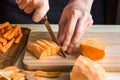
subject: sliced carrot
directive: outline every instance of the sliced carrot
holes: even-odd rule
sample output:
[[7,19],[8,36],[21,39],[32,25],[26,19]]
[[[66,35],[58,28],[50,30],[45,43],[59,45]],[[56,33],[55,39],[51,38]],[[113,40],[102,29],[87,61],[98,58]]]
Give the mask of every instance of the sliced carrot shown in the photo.
[[2,29],[8,26],[9,24],[9,22],[6,22],[0,25],[0,29]]
[[60,75],[62,73],[60,71],[52,72],[39,71],[35,71],[34,74],[35,76],[48,77],[56,77]]
[[9,36],[6,38],[9,40],[13,38],[13,37],[17,35],[20,28],[20,24],[17,24],[13,31],[14,32],[11,32]]
[[22,37],[22,34],[19,34],[17,38],[15,39],[14,43],[19,43]]
[[12,45],[14,41],[14,38],[10,40],[6,45],[2,47],[1,51],[3,52],[1,53],[5,53]]
[[14,30],[12,29],[11,29],[4,34],[3,35],[4,38],[6,38],[10,35],[12,35],[10,33]]

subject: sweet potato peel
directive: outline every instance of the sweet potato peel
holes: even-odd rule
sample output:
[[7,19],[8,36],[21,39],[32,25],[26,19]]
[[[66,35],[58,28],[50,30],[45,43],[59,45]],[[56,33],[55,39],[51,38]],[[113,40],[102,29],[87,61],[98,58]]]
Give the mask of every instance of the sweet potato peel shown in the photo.
[[0,25],[0,53],[4,53],[7,52],[8,49],[15,43],[19,43],[23,35],[21,31],[21,25],[19,24],[17,24],[14,26],[8,22],[6,22]]
[[42,80],[43,77],[57,77],[62,73],[60,71],[52,72],[47,72],[38,70],[36,71],[28,71],[22,70],[14,66],[9,66],[11,67],[7,67],[5,68],[0,70],[0,80]]

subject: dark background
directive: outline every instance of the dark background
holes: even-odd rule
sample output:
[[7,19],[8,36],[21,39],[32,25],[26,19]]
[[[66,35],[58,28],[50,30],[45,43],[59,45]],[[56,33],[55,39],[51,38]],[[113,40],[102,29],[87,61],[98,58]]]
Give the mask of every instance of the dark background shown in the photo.
[[[94,0],[92,7],[91,13],[94,21],[94,24],[116,24],[117,12],[118,4],[118,0]],[[50,4],[53,4],[49,6],[51,7],[49,8],[51,8],[49,12],[48,13],[50,23],[54,23],[52,24],[57,23],[58,23],[60,16],[64,7],[67,3],[69,0],[64,0],[64,4],[62,1],[58,0],[57,2],[57,0],[53,1],[55,0],[50,0]],[[59,4],[62,4],[63,7],[59,7],[58,3]],[[55,17],[53,16],[59,16],[55,19],[54,20]],[[53,13],[54,12],[56,13]],[[53,14],[55,15],[52,15]]]

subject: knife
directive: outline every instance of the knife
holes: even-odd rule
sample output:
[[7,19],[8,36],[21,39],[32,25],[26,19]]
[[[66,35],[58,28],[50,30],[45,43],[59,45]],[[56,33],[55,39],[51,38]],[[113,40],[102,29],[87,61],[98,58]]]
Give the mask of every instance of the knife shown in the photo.
[[54,32],[53,32],[47,19],[47,16],[45,15],[40,22],[44,24],[45,24],[46,27],[50,35],[54,42],[56,42],[60,48],[60,55],[66,58],[65,52],[64,51],[61,45],[58,41],[54,34]]

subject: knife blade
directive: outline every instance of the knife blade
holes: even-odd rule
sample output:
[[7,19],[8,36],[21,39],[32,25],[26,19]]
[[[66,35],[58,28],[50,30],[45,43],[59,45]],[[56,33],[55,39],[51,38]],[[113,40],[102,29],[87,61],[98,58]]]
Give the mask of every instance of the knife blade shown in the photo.
[[47,19],[47,16],[44,16],[42,20],[40,22],[44,24],[45,24],[46,27],[50,35],[54,42],[56,42],[60,48],[60,55],[66,58],[65,52],[64,51],[61,45],[58,41],[54,34],[54,32],[53,32],[49,23]]

